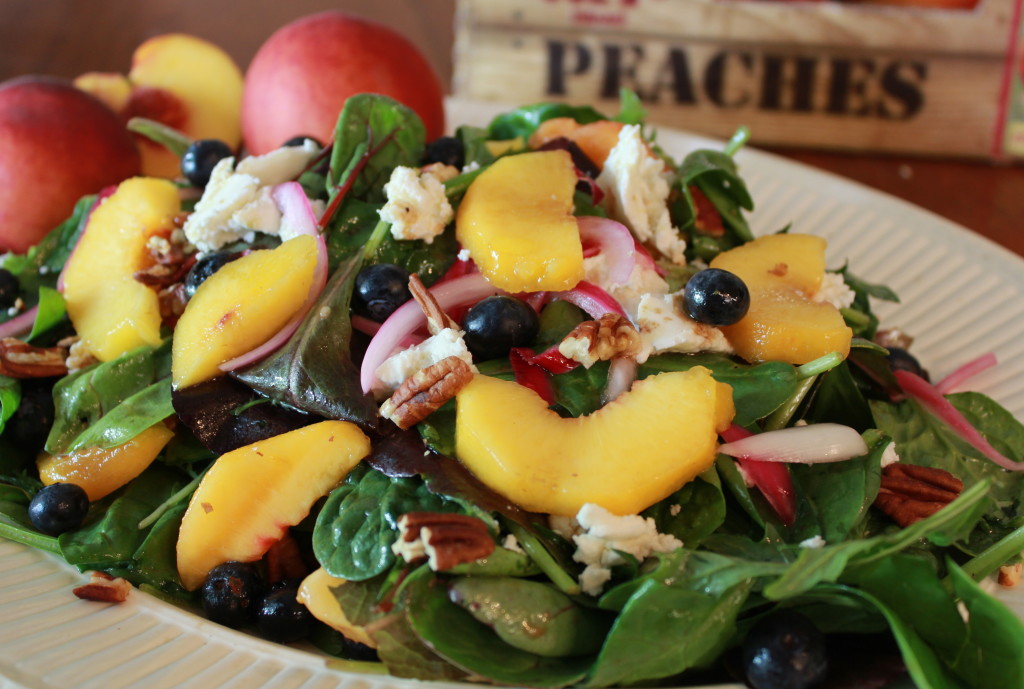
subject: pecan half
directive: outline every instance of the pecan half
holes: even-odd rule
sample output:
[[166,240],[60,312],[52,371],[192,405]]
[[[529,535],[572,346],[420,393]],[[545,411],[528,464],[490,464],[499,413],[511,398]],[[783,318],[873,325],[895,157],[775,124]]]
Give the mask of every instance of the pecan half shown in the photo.
[[405,380],[383,404],[380,409],[381,415],[389,419],[402,429],[408,429],[434,412],[455,396],[473,378],[473,371],[467,363],[456,356],[450,356],[417,372]]
[[1015,564],[1001,566],[998,571],[997,581],[1002,587],[1011,588],[1017,586],[1021,580],[1022,572],[1024,569],[1024,563],[1017,563]]
[[887,465],[882,471],[881,485],[874,505],[894,520],[898,525],[905,527],[933,514],[956,499],[963,490],[963,482],[950,473],[938,468],[899,463]]
[[73,589],[74,595],[81,599],[100,602],[117,603],[124,602],[127,598],[132,587],[128,581],[120,577],[116,578],[106,573],[95,571],[89,571],[90,581]]
[[420,306],[427,318],[428,331],[434,336],[444,328],[460,329],[458,324],[445,313],[437,301],[425,286],[416,274],[411,274],[409,282],[409,288],[412,296]]
[[45,348],[35,347],[15,338],[5,337],[0,340],[0,375],[21,379],[60,376],[67,374],[67,367],[65,362],[68,352],[66,348],[59,346]]
[[393,551],[409,562],[427,556],[430,568],[435,571],[445,571],[459,564],[471,562],[490,555],[495,550],[495,543],[485,523],[478,518],[459,514],[424,512],[411,512],[402,516],[399,521],[400,537],[392,547]]
[[564,356],[580,363],[588,369],[598,361],[621,357],[636,358],[642,350],[641,336],[630,321],[619,314],[608,313],[595,320],[590,320],[579,324],[559,343],[558,352]]

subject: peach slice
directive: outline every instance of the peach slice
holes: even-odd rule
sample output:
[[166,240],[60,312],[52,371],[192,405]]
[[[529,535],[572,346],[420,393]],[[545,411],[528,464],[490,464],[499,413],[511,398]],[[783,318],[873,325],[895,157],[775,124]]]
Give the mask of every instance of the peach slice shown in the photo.
[[[214,44],[191,35],[175,33],[153,37],[140,44],[133,53],[132,64],[127,76],[110,73],[87,72],[74,80],[76,86],[98,97],[126,120],[136,116],[155,120],[182,133],[191,139],[211,138],[224,140],[234,150],[241,142],[241,109],[243,78],[241,70],[227,53]],[[180,176],[180,159],[163,146],[140,137],[138,141],[141,154],[143,173],[149,176],[172,178]]]
[[553,140],[564,137],[576,143],[586,156],[599,168],[603,168],[608,155],[618,142],[623,123],[610,120],[602,120],[581,125],[569,117],[560,117],[543,121],[529,138],[530,148],[536,149]]
[[456,225],[457,236],[463,247],[467,249],[486,278],[497,287],[510,292],[556,291],[572,289],[583,277],[582,245],[575,219],[572,215],[576,176],[570,155],[565,150],[527,153],[500,158],[471,183],[459,207]]
[[218,366],[264,343],[282,328],[303,305],[313,285],[318,252],[317,239],[310,235],[300,235],[285,242],[275,249],[254,251],[224,266],[199,286],[176,325],[172,349],[172,384],[178,389],[202,382],[221,374]]
[[66,454],[56,455],[43,454],[36,460],[42,483],[46,485],[58,482],[74,483],[83,488],[91,501],[97,500],[125,485],[140,474],[148,467],[175,434],[164,425],[159,422],[122,445],[103,449],[95,447],[78,450]]
[[633,388],[588,417],[563,418],[547,407],[547,403],[532,390],[509,381],[478,375],[456,396],[456,457],[486,485],[526,510],[559,515],[575,515],[585,503],[595,503],[618,515],[637,513],[680,488],[715,461],[718,432],[728,426],[734,414],[730,387],[716,382],[706,368],[696,367],[684,372],[662,373],[634,383]]
[[852,331],[846,324],[840,312],[831,304],[814,302],[813,297],[820,287],[825,273],[826,239],[806,234],[779,234],[761,237],[717,256],[709,265],[735,273],[746,283],[751,295],[750,307],[745,317],[735,324],[722,329],[738,355],[751,362],[780,361],[800,365],[833,352],[846,356],[851,346]]
[[170,229],[181,206],[176,187],[170,181],[148,178],[133,178],[121,183],[113,194],[102,201],[93,211],[81,238],[65,267],[63,278],[63,292],[69,317],[86,348],[101,361],[111,360],[136,347],[158,345],[162,340],[160,332],[161,318],[157,292],[134,279],[134,273],[150,266],[152,260],[145,246],[153,235]]
[[316,618],[350,639],[376,649],[377,643],[364,628],[351,622],[345,614],[332,590],[346,584],[347,580],[331,576],[322,568],[318,568],[307,576],[300,585],[297,598],[310,612]]
[[228,561],[256,561],[293,526],[307,516],[313,504],[340,483],[360,460],[370,453],[370,441],[356,425],[330,419],[233,450],[218,458],[202,479],[183,517],[177,544],[177,565],[183,584],[189,591],[198,588],[213,567]]

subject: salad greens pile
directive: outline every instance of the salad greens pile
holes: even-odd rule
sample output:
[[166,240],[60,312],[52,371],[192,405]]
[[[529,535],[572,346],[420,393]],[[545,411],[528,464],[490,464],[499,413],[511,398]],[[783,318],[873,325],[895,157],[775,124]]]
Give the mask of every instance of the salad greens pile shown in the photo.
[[[416,114],[385,97],[363,94],[345,104],[328,154],[298,179],[309,197],[326,205],[322,223],[331,275],[311,314],[286,344],[261,362],[208,383],[171,391],[171,330],[160,347],[138,349],[55,380],[21,380],[0,376],[0,536],[57,554],[75,567],[108,571],[155,595],[190,606],[198,599],[180,585],[175,558],[177,531],[191,495],[218,454],[324,418],[351,420],[373,437],[373,452],[291,533],[327,572],[348,582],[330,589],[350,622],[372,635],[380,663],[393,675],[431,680],[469,680],[537,687],[694,684],[737,681],[737,650],[754,623],[780,608],[798,610],[847,650],[869,642],[899,657],[917,687],[1019,687],[1024,679],[1024,625],[978,583],[1024,551],[1024,474],[1001,469],[916,401],[901,394],[884,347],[872,341],[880,328],[869,299],[897,299],[890,290],[839,271],[857,298],[842,314],[856,335],[850,357],[818,366],[770,362],[750,364],[725,354],[656,354],[638,367],[638,378],[703,366],[733,388],[736,424],[755,432],[832,421],[861,432],[869,453],[843,462],[791,466],[796,518],[787,526],[729,457],[720,454],[712,468],[642,514],[685,545],[642,560],[626,555],[599,597],[582,594],[572,540],[552,529],[545,515],[526,512],[484,487],[455,458],[454,400],[406,432],[379,418],[377,406],[360,388],[359,363],[365,337],[353,329],[350,307],[355,276],[368,263],[396,263],[432,286],[453,266],[459,250],[452,225],[433,242],[394,239],[380,220],[384,185],[395,166],[419,167],[427,141]],[[54,403],[53,422],[35,430],[47,454],[119,446],[156,423],[170,421],[176,435],[153,464],[127,486],[94,503],[82,527],[51,538],[34,530],[26,506],[41,487],[23,417],[37,414],[29,402],[42,386]],[[744,140],[743,132],[722,151],[697,150],[674,162],[645,134],[671,171],[670,215],[687,242],[687,266],[662,265],[673,290],[716,254],[754,239],[744,215],[755,205],[731,156]],[[0,264],[19,279],[24,303],[41,307],[27,342],[47,346],[72,332],[55,282],[97,199],[83,198],[74,215],[25,255],[5,255]],[[441,573],[394,554],[400,518],[410,512],[449,512],[478,517],[501,545],[488,557]],[[964,491],[950,505],[903,529],[872,507],[880,487],[883,455],[893,442],[903,463],[943,468],[963,479]],[[487,142],[525,140],[548,118],[572,117],[582,124],[606,118],[592,108],[544,103],[501,114],[486,127],[461,126],[455,131],[465,150],[465,168],[444,186],[453,207],[497,156]],[[947,397],[996,449],[1015,461],[1024,460],[1024,426],[985,394],[966,392]],[[564,416],[583,416],[600,408],[609,365],[605,362],[550,377],[557,411]],[[536,352],[557,343],[588,316],[570,303],[554,300],[542,310]],[[310,639],[327,652],[346,653],[339,632],[322,624]],[[642,125],[644,111],[634,94],[624,93],[618,121]],[[509,359],[476,362],[481,374],[515,379]],[[720,231],[706,233],[699,219],[707,201],[722,221]],[[576,215],[605,213],[587,193],[576,192]],[[275,238],[259,237],[260,246],[274,246]]]

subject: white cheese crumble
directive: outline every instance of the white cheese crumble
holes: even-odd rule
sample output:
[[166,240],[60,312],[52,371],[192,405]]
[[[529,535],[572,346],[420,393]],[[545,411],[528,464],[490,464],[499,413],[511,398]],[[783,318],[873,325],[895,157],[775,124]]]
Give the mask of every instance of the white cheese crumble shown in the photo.
[[819,288],[812,298],[816,303],[828,303],[838,309],[849,308],[853,303],[856,297],[855,293],[845,282],[842,275],[837,273],[826,272]]
[[641,298],[637,313],[637,325],[647,353],[674,352],[687,353],[704,352],[733,353],[733,349],[722,331],[718,328],[695,321],[681,311],[678,306],[679,294],[658,295],[648,294]]
[[618,143],[612,148],[596,181],[606,195],[605,202],[612,216],[627,226],[642,243],[652,242],[658,250],[676,264],[685,265],[686,242],[672,225],[667,204],[670,188],[663,162],[651,154],[642,138],[639,125],[626,125],[619,133]]
[[235,158],[229,157],[218,162],[202,195],[183,228],[188,241],[204,252],[214,251],[227,244],[249,236],[255,231],[277,235],[280,230],[282,215],[271,195],[272,186],[295,179],[315,156],[319,149],[308,139],[303,146],[283,147],[261,156],[253,156],[243,159],[235,168]]
[[393,237],[402,240],[420,239],[431,244],[435,237],[441,234],[454,217],[454,212],[447,198],[442,180],[431,170],[419,171],[411,167],[398,166],[393,170],[388,182],[383,187],[388,200],[379,212],[380,218],[392,224],[390,230]]
[[519,543],[516,537],[512,534],[507,534],[503,540],[502,547],[510,551],[521,554],[525,554],[525,552]]
[[465,262],[471,260],[470,250],[466,248],[462,248],[457,255],[457,260]]
[[376,370],[377,383],[374,389],[374,394],[380,394],[397,388],[409,377],[421,370],[450,356],[456,356],[466,362],[475,373],[476,369],[460,331],[450,328],[445,328],[420,343],[398,352],[384,361]]
[[802,541],[797,545],[802,548],[817,549],[826,546],[826,541],[819,535],[817,535]]
[[901,461],[896,449],[895,442],[890,442],[884,450],[880,459],[880,464],[882,468]]
[[581,508],[576,516],[581,532],[572,537],[576,547],[573,560],[587,565],[580,577],[580,584],[586,594],[597,596],[611,577],[611,567],[626,562],[619,553],[625,553],[642,560],[654,553],[667,553],[682,547],[683,543],[672,535],[658,533],[654,519],[633,515],[616,516],[599,505],[588,503]]
[[635,264],[628,280],[623,284],[613,283],[608,274],[607,257],[600,253],[584,259],[584,280],[601,287],[619,302],[629,319],[636,325],[638,308],[641,299],[648,294],[663,295],[668,293],[668,283],[654,270],[639,263]]

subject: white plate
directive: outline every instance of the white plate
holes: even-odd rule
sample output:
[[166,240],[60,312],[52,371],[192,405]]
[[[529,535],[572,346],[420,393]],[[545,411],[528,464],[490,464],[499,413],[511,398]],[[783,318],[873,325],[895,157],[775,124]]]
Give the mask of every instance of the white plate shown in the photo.
[[[939,377],[978,355],[994,350],[1001,366],[978,377],[973,386],[997,399],[1020,419],[1024,414],[1024,260],[955,224],[903,202],[838,177],[755,150],[744,150],[737,157],[757,206],[750,219],[757,235],[774,231],[791,222],[796,231],[820,234],[829,240],[829,267],[839,267],[845,259],[858,276],[894,287],[904,303],[876,305],[884,324],[898,326],[916,337],[914,352]],[[109,605],[80,601],[70,591],[83,580],[80,574],[51,556],[0,539],[0,689],[30,688],[137,689],[236,687],[248,689],[390,689],[424,684],[379,676],[346,674],[329,668],[322,656],[272,644],[210,623],[136,591],[125,605]],[[721,144],[683,133],[662,129],[657,140],[677,158],[698,147]],[[496,107],[457,102],[450,122],[486,124]],[[1024,591],[999,593],[1024,618]]]

